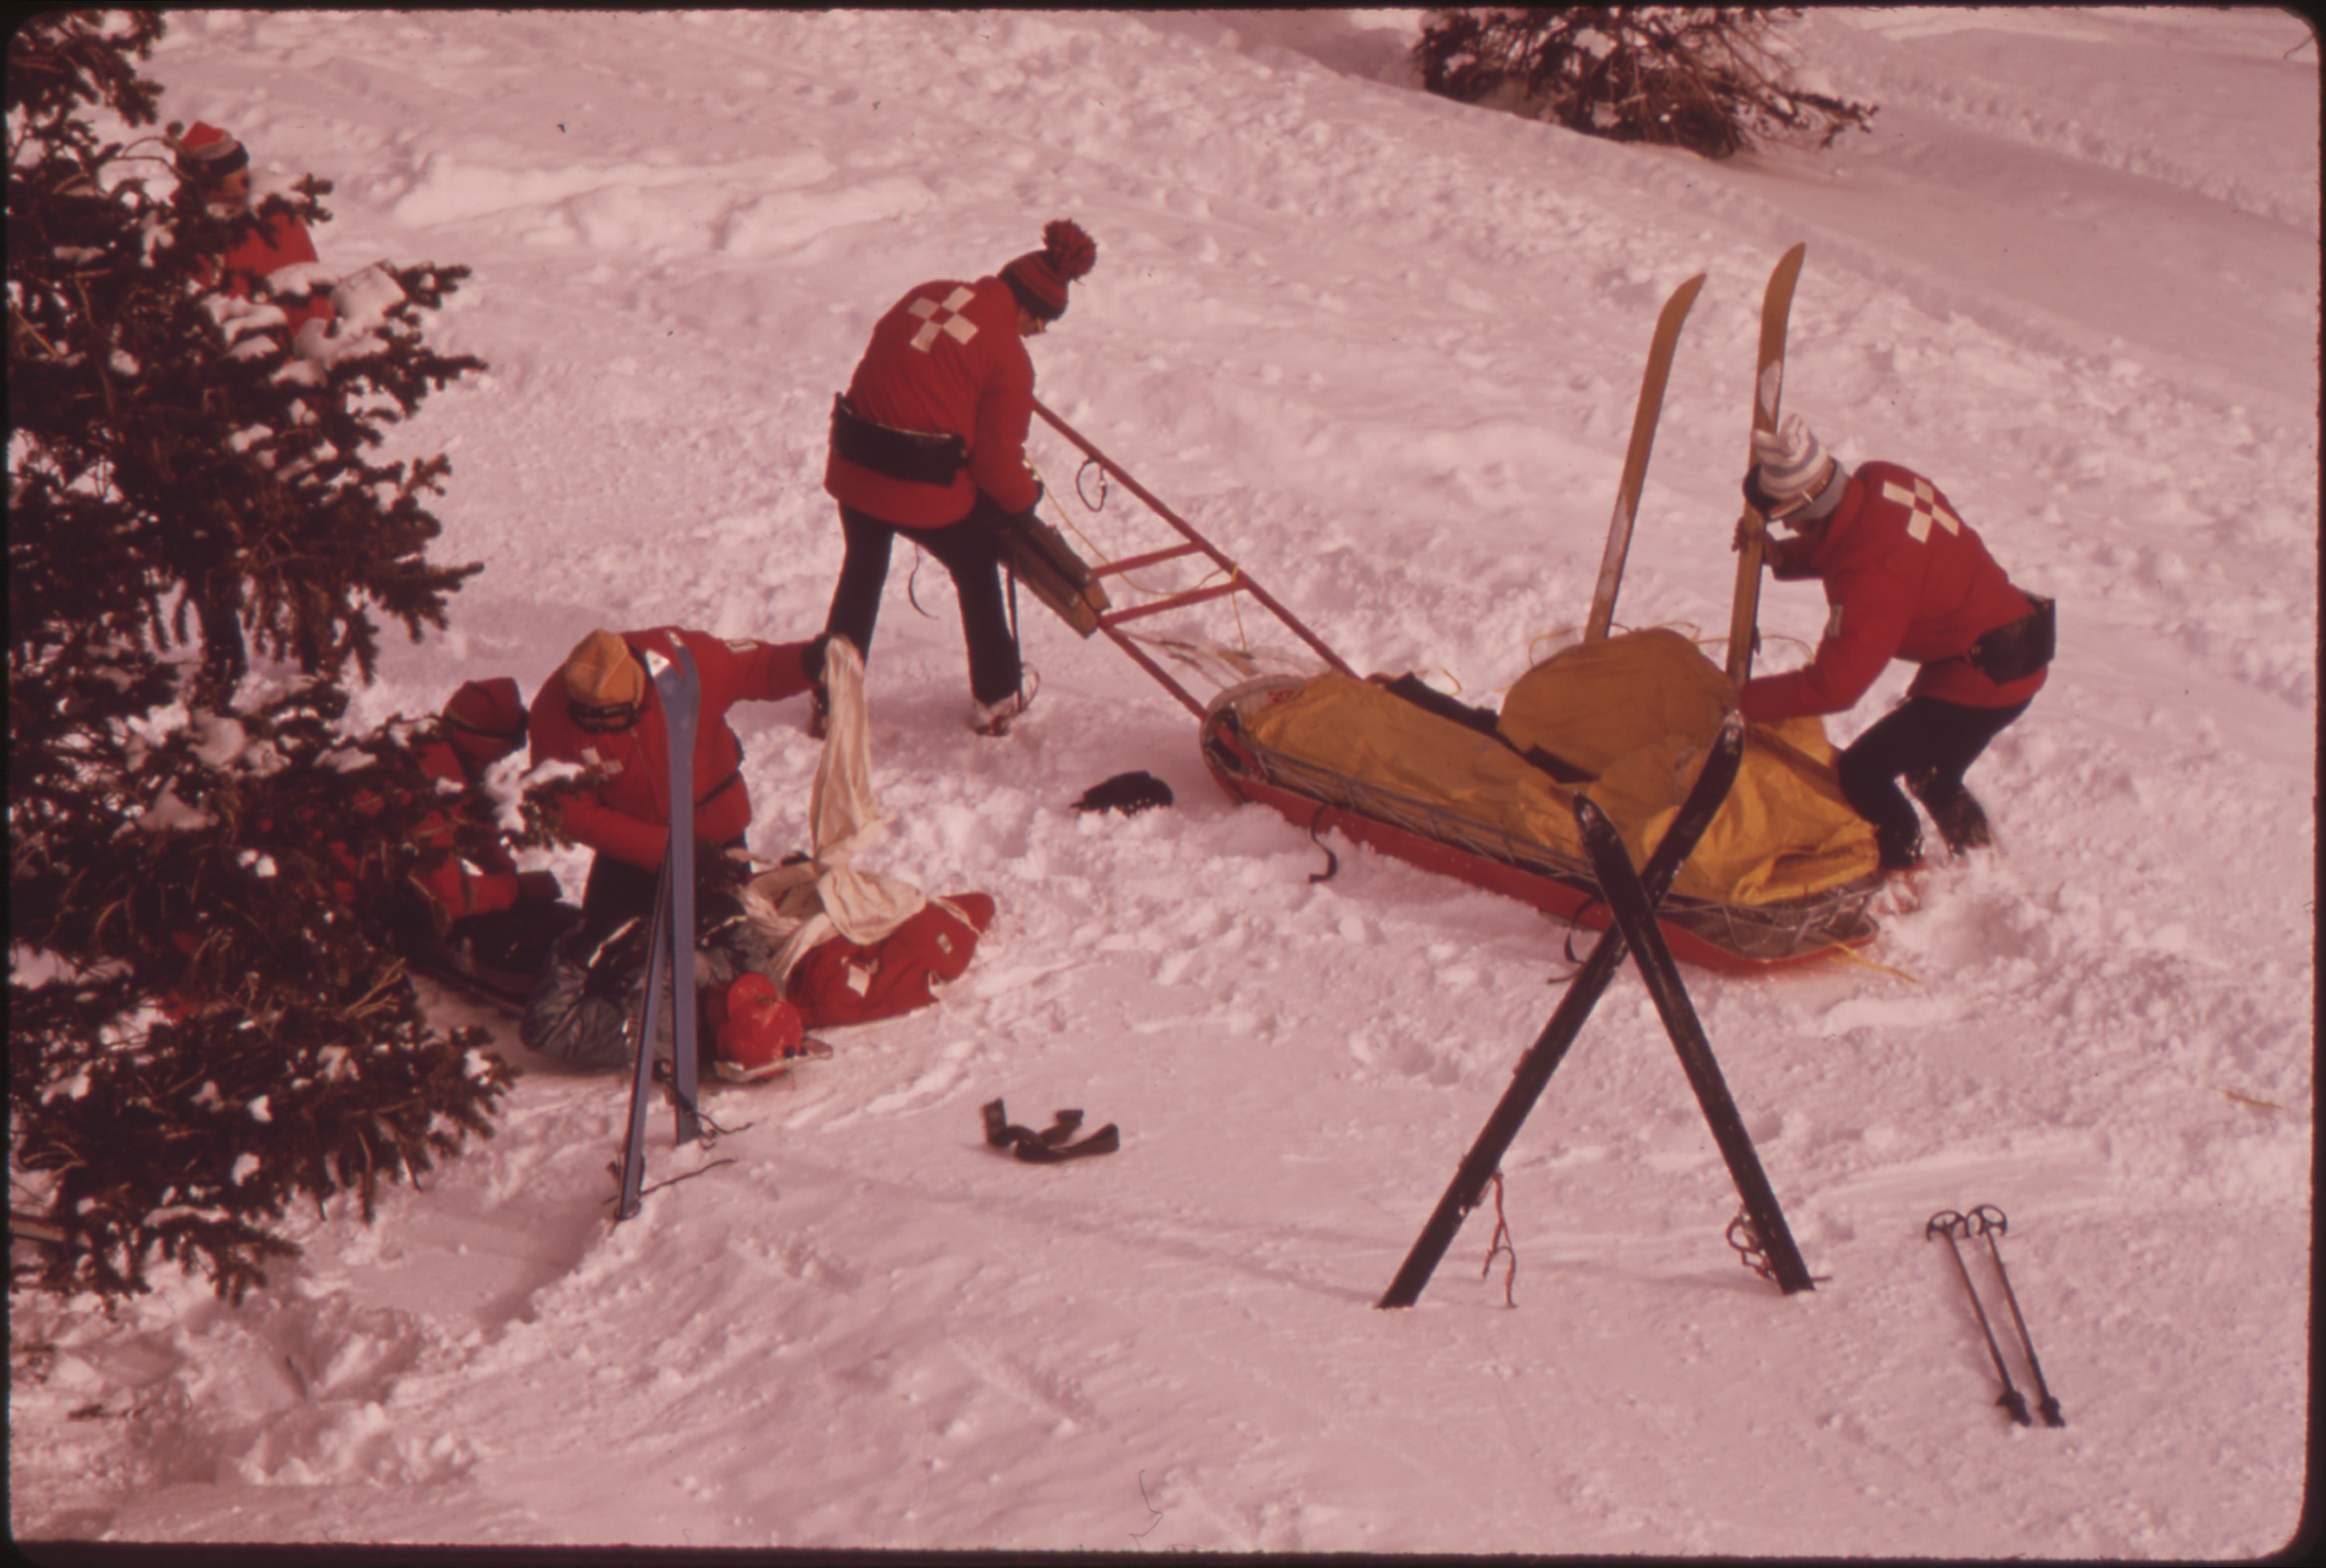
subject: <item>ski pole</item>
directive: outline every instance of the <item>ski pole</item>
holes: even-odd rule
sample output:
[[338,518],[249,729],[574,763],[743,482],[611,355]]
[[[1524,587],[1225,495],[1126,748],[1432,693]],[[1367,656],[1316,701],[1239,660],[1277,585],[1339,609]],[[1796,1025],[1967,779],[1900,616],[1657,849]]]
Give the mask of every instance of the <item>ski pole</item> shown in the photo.
[[1977,1233],[1984,1238],[2002,1285],[2039,1395],[2038,1407],[2048,1426],[2063,1428],[2066,1424],[2059,1400],[2049,1390],[1996,1239],[2008,1230],[2008,1216],[1992,1204],[1982,1204],[1974,1210],[1970,1217]]
[[1944,1236],[1980,1328],[2003,1390],[1996,1403],[2007,1409],[2017,1424],[2032,1426],[2033,1422],[2023,1395],[2017,1390],[2005,1366],[1985,1311],[1960,1252],[1958,1238],[1969,1233],[1970,1222],[1961,1214],[1949,1211],[1934,1215],[1926,1224],[1926,1238]]

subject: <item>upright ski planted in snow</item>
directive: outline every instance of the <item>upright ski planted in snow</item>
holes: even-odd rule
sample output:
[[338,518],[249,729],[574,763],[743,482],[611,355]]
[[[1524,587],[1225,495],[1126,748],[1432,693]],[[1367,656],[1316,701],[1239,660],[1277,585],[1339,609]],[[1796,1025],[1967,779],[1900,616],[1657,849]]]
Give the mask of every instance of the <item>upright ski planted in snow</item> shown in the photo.
[[1683,321],[1706,278],[1701,273],[1683,283],[1667,301],[1657,321],[1637,403],[1626,459],[1585,633],[1586,641],[1602,640],[1608,636],[1673,357]]
[[[1779,420],[1791,304],[1805,255],[1805,244],[1798,244],[1783,254],[1768,281],[1764,295],[1754,394],[1753,429],[1756,431],[1774,431]],[[1740,689],[1749,677],[1756,639],[1757,608],[1764,549],[1764,517],[1749,506],[1744,510],[1726,673]],[[1748,446],[1748,464],[1754,456]]]
[[1627,942],[1748,1213],[1757,1239],[1782,1291],[1789,1294],[1815,1288],[1794,1240],[1654,918],[1654,900],[1634,869],[1614,825],[1589,798],[1577,795],[1575,807],[1578,826],[1602,890]]
[[616,1220],[633,1218],[641,1202],[645,1163],[645,1130],[665,978],[669,979],[674,1025],[672,1084],[676,1110],[675,1140],[682,1144],[699,1137],[697,1024],[694,978],[695,897],[693,763],[700,706],[699,677],[691,656],[681,643],[674,663],[649,652],[647,661],[663,710],[668,745],[671,825],[650,932],[648,981],[637,1029],[637,1053]]
[[[1420,1294],[1469,1211],[1481,1202],[1512,1142],[1624,960],[1628,946],[1621,925],[1607,929],[1572,979],[1553,1017],[1514,1069],[1513,1081],[1470,1149],[1378,1306],[1385,1308],[1411,1306]],[[1744,742],[1743,719],[1732,713],[1722,726],[1693,787],[1637,878],[1651,906],[1658,902],[1725,801],[1740,765]]]

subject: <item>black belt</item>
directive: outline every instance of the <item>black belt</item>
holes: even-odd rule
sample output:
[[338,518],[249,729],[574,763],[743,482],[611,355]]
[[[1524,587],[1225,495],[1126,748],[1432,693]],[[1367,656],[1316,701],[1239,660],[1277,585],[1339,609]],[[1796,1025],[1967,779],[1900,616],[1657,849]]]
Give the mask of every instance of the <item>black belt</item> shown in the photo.
[[867,420],[854,413],[843,394],[834,398],[831,437],[833,451],[850,462],[887,478],[938,486],[952,486],[967,461],[966,442],[957,434],[901,431]]

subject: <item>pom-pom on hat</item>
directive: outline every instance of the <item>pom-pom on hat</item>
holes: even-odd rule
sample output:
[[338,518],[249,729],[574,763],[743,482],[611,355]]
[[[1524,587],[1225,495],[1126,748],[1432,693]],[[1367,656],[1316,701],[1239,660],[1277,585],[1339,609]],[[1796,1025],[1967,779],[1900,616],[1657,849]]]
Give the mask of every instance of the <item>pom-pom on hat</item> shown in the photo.
[[516,681],[507,676],[470,682],[461,686],[447,701],[442,714],[446,739],[461,756],[473,762],[490,763],[515,751],[526,741],[528,715]]
[[181,175],[203,184],[213,183],[237,171],[249,167],[248,151],[229,133],[203,122],[198,122],[181,135],[173,125],[167,137],[175,151],[177,166]]
[[625,642],[617,634],[600,628],[591,632],[572,651],[563,667],[563,682],[569,700],[578,717],[583,710],[632,719],[644,703],[646,673]]
[[1047,322],[1057,320],[1068,305],[1068,284],[1091,272],[1098,252],[1094,241],[1073,220],[1060,219],[1048,222],[1043,232],[1045,249],[1017,257],[1003,267],[1001,274],[1026,311]]

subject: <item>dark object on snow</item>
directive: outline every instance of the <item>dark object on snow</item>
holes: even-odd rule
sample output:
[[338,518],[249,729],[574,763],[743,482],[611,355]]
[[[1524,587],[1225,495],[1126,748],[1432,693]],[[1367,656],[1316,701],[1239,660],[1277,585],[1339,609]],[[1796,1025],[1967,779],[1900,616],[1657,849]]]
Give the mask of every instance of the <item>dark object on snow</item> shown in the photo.
[[1082,1124],[1084,1114],[1078,1108],[1056,1110],[1052,1126],[1038,1133],[1009,1121],[1003,1101],[998,1099],[982,1107],[987,1142],[996,1148],[1012,1148],[1018,1159],[1030,1163],[1053,1163],[1115,1152],[1121,1146],[1118,1126],[1111,1122],[1078,1144],[1068,1141]]
[[1129,816],[1148,809],[1172,805],[1176,798],[1167,783],[1144,771],[1119,774],[1086,790],[1075,804],[1078,812],[1113,810]]

